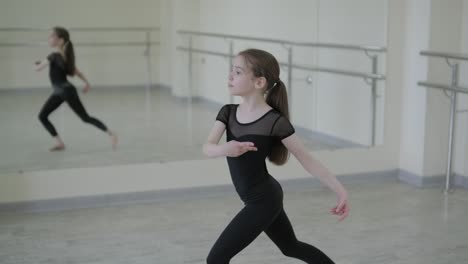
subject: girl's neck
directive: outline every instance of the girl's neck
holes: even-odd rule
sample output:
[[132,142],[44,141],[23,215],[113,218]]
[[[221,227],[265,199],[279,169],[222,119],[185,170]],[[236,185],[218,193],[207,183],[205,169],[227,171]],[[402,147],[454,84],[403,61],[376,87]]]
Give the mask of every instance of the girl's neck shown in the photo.
[[248,112],[254,112],[260,109],[271,108],[266,102],[264,96],[260,94],[254,94],[256,95],[244,96],[242,98],[242,102],[240,107],[244,110]]
[[56,49],[56,53],[57,52],[61,54],[64,55],[64,51],[62,47],[57,47]]

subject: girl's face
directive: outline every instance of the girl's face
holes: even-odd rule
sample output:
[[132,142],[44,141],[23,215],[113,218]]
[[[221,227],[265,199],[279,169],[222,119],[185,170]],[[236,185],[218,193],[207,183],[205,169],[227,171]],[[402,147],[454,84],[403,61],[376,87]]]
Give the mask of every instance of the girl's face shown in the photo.
[[244,96],[252,94],[258,91],[263,88],[261,79],[265,79],[263,77],[259,78],[255,77],[245,61],[244,56],[236,56],[233,61],[233,67],[231,73],[229,74],[229,78],[228,83],[230,94],[236,96]]
[[60,47],[63,45],[63,39],[59,38],[55,32],[53,31],[49,34],[48,41],[49,46],[53,48]]

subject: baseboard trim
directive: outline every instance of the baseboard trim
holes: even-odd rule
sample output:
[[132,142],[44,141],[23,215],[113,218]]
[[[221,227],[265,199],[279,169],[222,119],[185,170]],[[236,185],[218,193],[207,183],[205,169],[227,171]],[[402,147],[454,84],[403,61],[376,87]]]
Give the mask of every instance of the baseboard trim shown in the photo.
[[455,186],[461,187],[464,188],[468,188],[468,176],[461,175],[457,174],[455,174],[454,181]]
[[[165,201],[211,198],[223,196],[229,193],[235,196],[237,195],[232,184],[222,185],[164,190],[114,194],[65,198],[7,203],[0,203],[0,213],[27,212],[43,212],[90,208],[125,205],[151,203]],[[356,184],[378,184],[388,182],[398,182],[397,177],[397,170],[391,170],[379,172],[341,175],[337,176],[345,185]],[[318,180],[312,177],[306,177],[297,179],[285,180],[278,179],[281,183],[286,193],[290,191],[311,188],[319,188],[324,186]]]
[[[444,186],[445,182],[445,175],[422,176],[405,170],[399,170],[398,175],[398,179],[403,182],[420,188],[429,188],[433,187]],[[452,181],[454,186],[457,187],[468,188],[468,177],[458,174],[454,174]]]
[[[236,196],[234,188],[232,184],[222,185],[185,188],[165,190],[139,192],[77,197],[7,203],[0,203],[0,213],[25,212],[43,212],[90,208],[125,205],[151,203],[166,201],[215,198],[229,194]],[[427,188],[443,186],[444,180],[444,176],[423,177],[407,171],[395,169],[395,170],[338,175],[339,180],[346,185],[355,185],[394,183],[400,182],[421,188]],[[323,186],[316,178],[310,177],[294,179],[280,181],[286,193],[290,191],[312,188],[323,188]],[[468,177],[460,175],[455,175],[454,180],[454,185],[463,188],[468,188]]]

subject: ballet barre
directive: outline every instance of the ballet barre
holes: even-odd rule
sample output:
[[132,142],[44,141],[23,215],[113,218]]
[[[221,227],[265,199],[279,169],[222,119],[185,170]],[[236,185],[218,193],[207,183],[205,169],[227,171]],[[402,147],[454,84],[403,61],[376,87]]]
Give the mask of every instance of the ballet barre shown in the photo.
[[[71,32],[125,32],[135,32],[144,34],[144,41],[119,41],[111,42],[107,41],[97,42],[93,42],[89,41],[85,42],[74,42],[75,46],[90,47],[145,47],[144,55],[146,58],[146,66],[148,79],[147,84],[147,90],[151,88],[153,83],[151,75],[152,70],[151,55],[151,47],[156,46],[161,44],[160,41],[152,41],[151,38],[153,32],[160,32],[160,27],[85,27],[71,27],[67,28]],[[0,28],[0,33],[21,33],[44,32],[50,31],[51,28],[14,27],[13,27]],[[0,47],[6,48],[29,47],[48,46],[47,42],[0,42]]]
[[[246,36],[184,30],[179,30],[177,33],[184,36],[188,36],[188,47],[177,47],[178,50],[188,52],[189,56],[188,68],[189,80],[192,78],[192,64],[193,60],[192,56],[194,53],[210,55],[228,58],[230,67],[232,67],[232,60],[235,56],[234,51],[234,40],[252,41],[270,43],[281,45],[287,49],[288,58],[288,62],[280,62],[280,65],[287,68],[288,74],[287,86],[289,95],[288,97],[290,105],[292,105],[292,83],[293,69],[299,69],[312,72],[319,72],[361,78],[371,87],[371,122],[370,127],[371,133],[370,146],[376,146],[377,116],[377,103],[378,99],[377,88],[377,82],[382,81],[386,79],[385,75],[378,72],[378,64],[379,54],[387,51],[386,47],[363,45],[357,45],[313,42],[301,42],[271,38],[263,38]],[[293,59],[293,47],[302,47],[349,50],[349,51],[362,52],[371,59],[371,68],[370,73],[320,67],[316,66],[294,64]],[[193,36],[215,38],[229,40],[229,53],[225,53],[193,48]],[[191,82],[189,83],[189,90],[193,90]],[[233,98],[231,95],[230,99],[233,103]]]
[[[91,27],[67,27],[68,31],[79,32],[159,32],[161,28],[157,27]],[[39,28],[19,27],[4,27],[0,28],[0,32],[33,32],[50,31],[52,28]]]
[[[335,74],[361,78],[368,79],[385,80],[385,76],[381,74],[375,74],[362,72],[342,70],[339,70],[331,68],[320,67],[310,66],[306,65],[292,64],[292,68],[296,69],[300,69],[308,71],[331,73]],[[226,58],[232,58],[236,56],[228,53],[217,52],[200,49],[191,49],[193,53],[203,54],[221,57]],[[185,51],[190,51],[189,48],[183,47],[177,47],[178,50]],[[289,66],[289,63],[279,62],[280,66]]]
[[[149,44],[150,45],[160,45],[160,41],[152,41],[148,42],[144,41],[140,42],[134,41],[136,42],[74,42],[74,45],[77,46],[87,47],[116,46],[124,47],[127,46],[145,46]],[[31,47],[44,46],[48,46],[48,43],[46,42],[26,43],[28,42],[9,42],[7,43],[0,43],[0,47],[12,47],[10,48],[19,47]]]
[[303,46],[323,48],[341,49],[356,50],[372,52],[386,52],[386,48],[377,46],[361,45],[338,44],[332,43],[298,42],[286,40],[269,38],[262,38],[246,36],[234,35],[213,33],[194,31],[183,30],[179,30],[178,33],[182,35],[190,35],[210,37],[218,38],[235,39],[240,40],[253,41],[273,43],[286,45],[299,46]]
[[[459,86],[459,61],[468,61],[468,54],[461,54],[444,52],[428,51],[421,51],[420,55],[429,57],[444,58],[451,69],[451,84],[445,84],[423,81],[418,82],[418,86],[423,86],[429,88],[442,89],[450,99],[450,106],[449,129],[448,146],[447,161],[445,183],[445,187],[444,191],[446,194],[451,192],[452,184],[453,159],[454,151],[454,140],[456,119],[455,117],[457,113],[462,111],[457,110],[457,97],[458,93],[468,94],[468,87]],[[456,62],[452,62],[449,60],[456,60]],[[450,91],[450,95],[446,93]]]

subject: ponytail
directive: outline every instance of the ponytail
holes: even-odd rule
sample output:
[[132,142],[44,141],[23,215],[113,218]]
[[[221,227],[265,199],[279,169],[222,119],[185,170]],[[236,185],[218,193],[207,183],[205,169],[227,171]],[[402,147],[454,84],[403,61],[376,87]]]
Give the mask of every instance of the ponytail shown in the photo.
[[74,48],[73,44],[70,39],[64,46],[64,51],[66,63],[66,70],[68,75],[70,76],[74,76],[76,71],[75,60]]
[[63,49],[64,49],[66,73],[70,76],[74,76],[76,71],[75,56],[73,42],[72,44],[70,36],[69,31],[62,27],[57,26],[53,28],[53,30],[57,36],[57,37],[62,39],[64,43]]
[[[288,100],[286,88],[284,83],[279,79],[273,86],[273,87],[267,90],[266,99],[267,104],[269,105],[277,111],[281,113],[281,115],[288,119],[289,119],[289,113]],[[278,143],[273,145],[271,152],[268,158],[271,162],[277,165],[282,165],[286,163],[289,157],[289,153],[286,147],[279,141]]]
[[279,112],[285,117],[289,120],[289,112],[288,99],[285,85],[282,80],[278,80],[277,82],[273,84],[273,87],[268,90],[267,91],[266,100],[267,104]]

